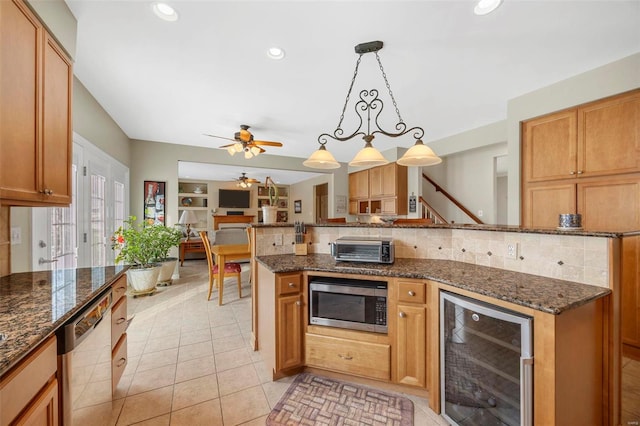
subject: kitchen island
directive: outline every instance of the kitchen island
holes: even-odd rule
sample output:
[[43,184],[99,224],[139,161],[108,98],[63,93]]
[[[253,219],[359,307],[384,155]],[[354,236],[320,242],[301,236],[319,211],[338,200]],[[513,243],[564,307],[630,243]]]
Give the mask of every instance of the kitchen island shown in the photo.
[[[294,229],[286,224],[253,226],[252,241],[256,260],[253,265],[254,311],[254,344],[273,365],[275,378],[306,369],[314,369],[376,381],[377,386],[402,386],[427,393],[432,410],[440,412],[439,294],[445,291],[520,313],[533,318],[534,356],[534,418],[536,424],[614,424],[619,415],[620,357],[618,312],[619,299],[620,243],[622,234],[573,230],[533,229],[505,226],[461,225],[400,225],[347,223],[307,225],[308,256],[294,256]],[[360,278],[387,281],[389,288],[389,333],[383,335],[309,324],[308,279],[317,276]],[[396,259],[392,265],[337,262],[329,255],[331,242],[345,236],[390,238],[394,240]],[[375,359],[363,368],[354,368],[335,358],[331,350],[345,345],[354,350],[346,354],[348,358],[358,353],[374,354]],[[515,253],[507,253],[507,245],[515,245]],[[408,298],[406,289],[417,297]]]

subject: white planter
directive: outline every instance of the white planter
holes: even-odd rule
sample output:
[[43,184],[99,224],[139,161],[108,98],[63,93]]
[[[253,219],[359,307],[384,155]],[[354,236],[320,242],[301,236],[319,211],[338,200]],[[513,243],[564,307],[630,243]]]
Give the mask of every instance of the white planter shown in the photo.
[[148,268],[131,268],[127,270],[127,278],[129,284],[134,291],[139,293],[152,291],[155,288],[161,268],[161,265]]
[[263,223],[276,223],[277,221],[277,206],[264,206],[262,207],[263,213]]
[[172,285],[172,277],[176,267],[178,260],[177,258],[169,258],[161,263],[160,261],[161,268],[157,280],[157,285]]

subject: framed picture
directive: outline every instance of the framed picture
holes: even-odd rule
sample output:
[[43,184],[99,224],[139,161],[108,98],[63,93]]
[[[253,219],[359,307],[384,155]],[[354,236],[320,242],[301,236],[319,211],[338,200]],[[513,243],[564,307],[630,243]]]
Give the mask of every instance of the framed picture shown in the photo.
[[300,200],[295,200],[294,203],[294,213],[302,213],[302,201]]
[[151,225],[165,225],[165,204],[166,182],[162,181],[148,181],[144,180],[144,192],[145,196],[144,201],[144,221]]
[[343,195],[338,195],[335,197],[336,205],[336,213],[346,213],[347,211],[347,197]]

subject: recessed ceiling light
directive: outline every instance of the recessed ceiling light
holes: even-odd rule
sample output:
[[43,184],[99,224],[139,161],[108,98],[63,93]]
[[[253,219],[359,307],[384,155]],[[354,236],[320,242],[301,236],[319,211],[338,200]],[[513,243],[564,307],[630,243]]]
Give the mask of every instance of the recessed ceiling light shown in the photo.
[[500,6],[503,0],[480,0],[473,10],[476,15],[484,15],[488,14],[492,12]]
[[160,18],[167,21],[175,21],[178,19],[178,15],[174,8],[169,5],[165,3],[158,2],[153,4],[153,10],[156,15]]
[[267,54],[270,58],[275,60],[279,60],[284,58],[285,54],[284,50],[278,47],[272,47],[268,49]]

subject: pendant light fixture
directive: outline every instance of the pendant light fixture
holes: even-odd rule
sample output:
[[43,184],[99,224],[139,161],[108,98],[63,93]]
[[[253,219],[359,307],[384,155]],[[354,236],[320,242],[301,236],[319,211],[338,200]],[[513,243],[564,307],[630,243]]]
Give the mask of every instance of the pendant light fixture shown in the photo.
[[[420,127],[407,128],[401,116],[381,62],[378,52],[384,46],[382,41],[373,41],[355,46],[355,52],[359,55],[357,60],[355,69],[338,124],[332,134],[324,133],[317,138],[321,147],[302,163],[307,167],[321,169],[330,169],[339,168],[340,165],[325,147],[329,139],[344,142],[361,135],[365,143],[364,149],[360,150],[349,164],[350,166],[367,167],[382,165],[388,162],[377,149],[373,147],[372,141],[377,133],[390,137],[398,137],[411,133],[416,140],[415,145],[406,152],[404,156],[397,161],[398,164],[410,166],[426,166],[440,163],[442,160],[428,147],[421,140],[425,131]],[[357,75],[363,54],[372,52],[375,54],[380,70],[390,97],[394,106],[398,121],[394,126],[395,132],[386,130],[380,127],[378,118],[384,107],[383,101],[379,98],[377,89],[363,90],[359,92],[359,99],[356,103],[354,109],[360,121],[360,126],[349,135],[345,136],[342,127],[344,116]],[[366,129],[362,128],[366,121]]]

